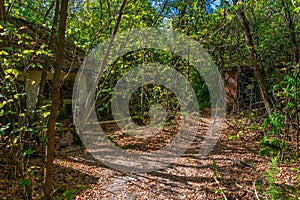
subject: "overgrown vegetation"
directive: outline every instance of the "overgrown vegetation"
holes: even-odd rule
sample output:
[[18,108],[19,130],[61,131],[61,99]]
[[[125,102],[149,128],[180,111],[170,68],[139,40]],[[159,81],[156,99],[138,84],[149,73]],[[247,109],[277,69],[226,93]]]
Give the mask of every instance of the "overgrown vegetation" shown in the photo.
[[[234,97],[234,105],[228,113],[228,119],[236,131],[227,137],[232,141],[239,140],[247,141],[253,139],[260,143],[256,153],[265,158],[268,165],[262,179],[255,180],[254,192],[257,199],[291,199],[299,197],[300,171],[296,182],[293,186],[278,182],[277,176],[281,165],[299,164],[300,148],[300,49],[299,45],[300,19],[300,0],[254,1],[249,0],[243,1],[193,1],[179,0],[163,1],[145,0],[125,1],[117,0],[97,1],[75,0],[70,1],[60,0],[26,1],[20,0],[0,0],[0,134],[0,163],[9,167],[8,172],[0,176],[12,191],[8,198],[15,199],[14,193],[21,193],[23,199],[73,199],[76,191],[72,189],[64,191],[59,194],[51,186],[47,187],[50,193],[41,190],[45,176],[42,171],[50,164],[54,164],[51,160],[43,161],[49,153],[44,150],[54,138],[49,133],[50,120],[69,115],[60,110],[58,114],[53,112],[53,108],[58,107],[58,103],[53,103],[54,97],[59,97],[59,91],[55,85],[63,87],[67,78],[77,71],[75,66],[81,65],[85,55],[94,50],[97,44],[120,32],[145,27],[165,27],[179,31],[200,42],[209,53],[225,77],[225,73],[230,70],[240,73],[238,69],[242,67],[254,74],[245,85],[237,83],[238,91]],[[96,107],[99,120],[103,122],[113,120],[110,101],[114,86],[123,75],[138,64],[157,63],[172,66],[190,82],[197,96],[201,111],[210,106],[209,92],[201,76],[189,62],[176,55],[156,49],[143,49],[122,56],[111,65],[109,70],[105,71],[98,85]],[[137,124],[144,126],[150,123],[150,107],[160,103],[167,111],[167,123],[172,124],[180,110],[177,98],[169,89],[159,85],[148,84],[138,89],[131,97],[130,108],[132,117]],[[63,55],[61,65],[64,77],[51,84],[41,97],[30,96],[30,88],[36,87],[44,90],[47,74],[51,77],[59,65],[58,58]],[[60,40],[58,24],[62,21],[61,14],[68,14],[65,32],[61,33],[66,38],[64,52],[60,52],[57,46]],[[226,193],[222,185],[222,179],[217,172],[217,163],[213,161],[214,178],[218,186],[215,191],[226,199]],[[148,150],[140,144],[129,144],[124,149]],[[108,135],[115,144],[127,135]],[[64,134],[58,120],[54,120],[56,134]],[[44,87],[41,73],[33,79],[30,78],[32,71],[44,72]],[[68,4],[68,11],[64,13],[59,12],[63,3]],[[172,134],[160,140],[164,144],[172,138]],[[62,91],[60,102],[62,108],[64,101]],[[41,100],[36,106],[37,98]]]

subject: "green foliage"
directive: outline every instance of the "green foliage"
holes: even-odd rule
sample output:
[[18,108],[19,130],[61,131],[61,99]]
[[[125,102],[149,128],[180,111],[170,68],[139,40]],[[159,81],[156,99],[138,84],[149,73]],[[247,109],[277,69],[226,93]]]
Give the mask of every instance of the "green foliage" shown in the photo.
[[213,176],[215,180],[218,185],[219,186],[215,188],[215,193],[219,193],[219,194],[223,195],[224,198],[221,198],[226,200],[227,199],[224,192],[225,192],[225,188],[224,190],[221,184],[220,180],[223,181],[224,181],[224,174],[220,174],[220,175],[218,174],[217,165],[216,161],[214,159],[213,162],[213,166],[212,164],[213,170]]
[[66,199],[67,200],[72,200],[74,196],[75,190],[68,190],[63,193],[63,194]]
[[277,189],[275,185],[275,184],[277,181],[276,177],[277,173],[278,163],[279,165],[279,160],[280,156],[278,155],[274,157],[272,157],[270,162],[269,164],[269,168],[266,170],[265,175],[268,187],[267,186],[266,192],[270,198],[272,200],[277,200],[280,195],[280,194]]
[[271,118],[267,118],[264,122],[262,127],[266,129],[269,125],[269,129],[264,135],[260,142],[261,147],[258,154],[263,156],[266,155],[271,156],[271,157],[276,155],[281,152],[287,148],[287,144],[283,141],[279,140],[275,138],[270,138],[270,136],[275,135],[279,135],[285,127],[284,118],[284,116],[277,113],[273,112]]
[[216,177],[217,177],[217,167],[216,162],[217,161],[213,160],[213,176]]
[[277,180],[278,171],[278,167],[280,162],[280,155],[278,154],[270,159],[268,167],[265,172],[264,175],[266,181],[264,185],[262,181],[256,181],[256,186],[258,190],[263,197],[264,199],[279,200],[291,199],[295,199],[299,196],[300,192],[299,188],[296,186],[287,185]]
[[30,185],[30,181],[26,179],[21,179],[20,182],[20,186],[22,189],[25,188],[25,185]]
[[279,84],[274,84],[272,90],[278,103],[274,107],[274,111],[271,117],[266,118],[262,126],[267,131],[260,142],[262,146],[260,150],[260,155],[271,155],[275,156],[277,153],[288,150],[288,146],[287,143],[291,141],[286,140],[287,136],[291,133],[291,129],[296,128],[292,125],[299,120],[299,116],[300,104],[300,100],[299,96],[300,90],[299,86],[300,84],[299,73],[299,69],[295,67],[291,72],[287,73]]
[[4,142],[3,151],[7,153],[8,158],[16,165],[16,175],[15,179],[19,181],[19,185],[24,193],[24,197],[31,198],[30,195],[40,196],[35,192],[37,187],[34,183],[39,180],[40,174],[39,167],[31,164],[29,159],[35,154],[42,155],[45,138],[47,116],[40,111],[42,110],[37,110],[30,112],[26,107],[26,96],[24,80],[29,69],[38,68],[42,67],[41,61],[48,56],[52,56],[46,49],[46,45],[37,45],[33,38],[28,33],[28,29],[26,26],[17,24],[3,23],[0,28],[1,33],[4,37],[9,38],[11,42],[4,42],[5,46],[0,50],[0,78],[1,82],[0,87],[0,141]]
[[[200,109],[210,106],[210,99],[207,87],[200,75],[193,66],[189,65],[188,61],[176,56],[169,52],[155,49],[147,49],[145,50],[139,50],[135,52],[130,52],[116,60],[103,74],[98,86],[96,107],[101,116],[111,117],[110,104],[110,100],[113,90],[119,79],[133,68],[142,64],[159,63],[173,67],[183,75],[191,84],[198,98],[199,106]],[[179,104],[177,99],[173,93],[167,88],[161,85],[145,84],[133,93],[130,100],[130,110],[133,118],[140,120],[147,120],[144,122],[137,122],[146,125],[149,121],[149,110],[152,105],[159,104],[166,108],[169,116],[168,121],[174,118],[179,111]]]
[[[69,7],[70,11],[70,18],[68,21],[67,34],[67,38],[75,41],[76,45],[80,47],[85,50],[90,50],[94,47],[99,43],[111,36],[113,28],[115,24],[116,18],[119,7],[121,4],[121,0],[111,0],[109,1],[75,1],[71,2]],[[122,16],[122,20],[119,27],[119,31],[129,30],[133,28],[137,28],[146,27],[156,26],[154,23],[156,16],[155,11],[148,0],[141,0],[139,1],[128,1]],[[159,22],[160,20],[156,21]]]

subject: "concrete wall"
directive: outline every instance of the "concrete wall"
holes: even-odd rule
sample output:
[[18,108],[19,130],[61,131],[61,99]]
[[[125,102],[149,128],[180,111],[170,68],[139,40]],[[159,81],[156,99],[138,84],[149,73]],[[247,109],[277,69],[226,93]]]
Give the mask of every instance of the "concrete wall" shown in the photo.
[[[25,73],[27,74],[22,73],[18,76],[18,80],[23,81],[25,84],[26,100],[27,106],[26,104],[27,109],[31,110],[35,109],[36,104],[37,102],[39,90],[39,86],[40,84],[42,71],[40,70],[29,70]],[[70,73],[68,77],[65,80],[75,79],[76,74],[74,73]],[[53,78],[53,74],[52,72],[48,72],[47,76],[47,80],[52,80]],[[65,77],[66,73],[63,72],[61,78],[61,80]],[[71,90],[74,88],[70,88],[67,90]]]

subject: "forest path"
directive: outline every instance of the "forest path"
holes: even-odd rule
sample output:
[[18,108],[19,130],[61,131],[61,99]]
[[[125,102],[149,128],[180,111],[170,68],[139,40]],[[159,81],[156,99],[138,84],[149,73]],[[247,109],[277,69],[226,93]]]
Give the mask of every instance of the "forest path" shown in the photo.
[[[61,188],[61,180],[70,180],[65,183],[65,189],[76,188],[76,199],[183,199],[220,199],[225,197],[228,199],[255,199],[254,184],[256,180],[264,180],[261,175],[268,165],[263,158],[257,156],[258,145],[254,138],[248,141],[238,138],[234,140],[229,140],[229,135],[236,134],[237,130],[232,126],[225,124],[219,140],[213,151],[209,155],[202,159],[199,158],[199,150],[201,147],[201,139],[207,128],[208,116],[202,118],[204,128],[197,132],[198,139],[194,140],[191,146],[184,155],[179,158],[176,163],[171,164],[168,168],[153,172],[140,174],[121,172],[111,169],[103,165],[93,158],[83,147],[71,145],[64,145],[64,141],[70,142],[71,134],[67,135],[60,139],[61,145],[57,145],[55,164],[60,167],[57,167],[54,173],[54,180],[57,188]],[[56,176],[62,177],[57,179]],[[214,168],[214,160],[216,164]],[[217,178],[214,175],[216,172]]]

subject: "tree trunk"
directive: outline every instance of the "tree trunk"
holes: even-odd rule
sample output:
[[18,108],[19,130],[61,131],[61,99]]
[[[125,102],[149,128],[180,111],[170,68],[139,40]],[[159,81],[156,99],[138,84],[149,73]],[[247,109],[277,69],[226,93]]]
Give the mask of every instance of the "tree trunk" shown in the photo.
[[6,15],[5,8],[5,4],[4,0],[0,0],[0,21],[2,21],[6,22]]
[[60,97],[60,83],[61,73],[63,65],[64,55],[64,45],[66,25],[67,16],[68,8],[68,0],[62,0],[61,3],[60,15],[59,24],[59,32],[57,49],[56,54],[56,66],[53,79],[52,102],[51,111],[47,127],[48,142],[46,152],[46,159],[45,176],[44,195],[44,199],[49,200],[53,198],[51,198],[52,184],[53,160],[54,150],[55,124],[57,117],[59,107]]
[[[270,95],[268,93],[267,87],[263,73],[260,67],[260,64],[257,58],[257,55],[255,49],[250,27],[245,15],[244,10],[240,7],[237,13],[237,16],[242,28],[245,37],[247,48],[249,52],[252,63],[253,70],[258,82],[259,87],[261,92],[265,107],[268,115],[271,116],[271,112],[272,106]],[[234,1],[235,6],[238,1],[239,0],[234,0]]]
[[288,29],[290,33],[291,43],[294,49],[295,55],[295,64],[300,63],[300,49],[298,45],[297,46],[297,41],[296,36],[294,22],[292,18],[291,13],[290,11],[288,2],[285,1],[287,0],[281,0],[282,5],[283,5],[285,17],[286,19]]
[[[6,22],[6,13],[4,4],[4,0],[0,0],[0,21],[4,22],[5,24]],[[2,32],[3,34],[3,29],[0,29],[0,49],[1,49],[5,46],[6,36],[1,34]]]
[[[88,106],[91,105],[92,101],[93,98],[96,91],[97,86],[101,77],[98,74],[93,86],[89,92],[88,96],[87,97],[87,101],[85,105],[87,105],[87,108],[85,109],[83,114],[84,118],[83,124],[85,123],[89,116],[92,110],[92,108]],[[112,36],[115,36],[117,32],[123,13],[124,8],[125,10],[126,1],[128,0],[122,0],[122,3],[119,9],[118,14],[114,28],[112,34]],[[114,37],[111,37],[107,48],[105,52],[103,60],[101,61],[100,68],[102,71],[106,64],[108,56],[114,41]]]
[[[37,103],[36,107],[39,108],[42,104],[44,92],[46,80],[47,78],[47,73],[49,70],[51,64],[51,60],[45,56],[46,57],[42,73],[39,87],[39,91]],[[55,34],[58,21],[59,7],[59,0],[56,0],[55,4],[55,12],[53,20],[53,24],[49,40],[48,47],[49,50],[53,50],[55,39]]]

